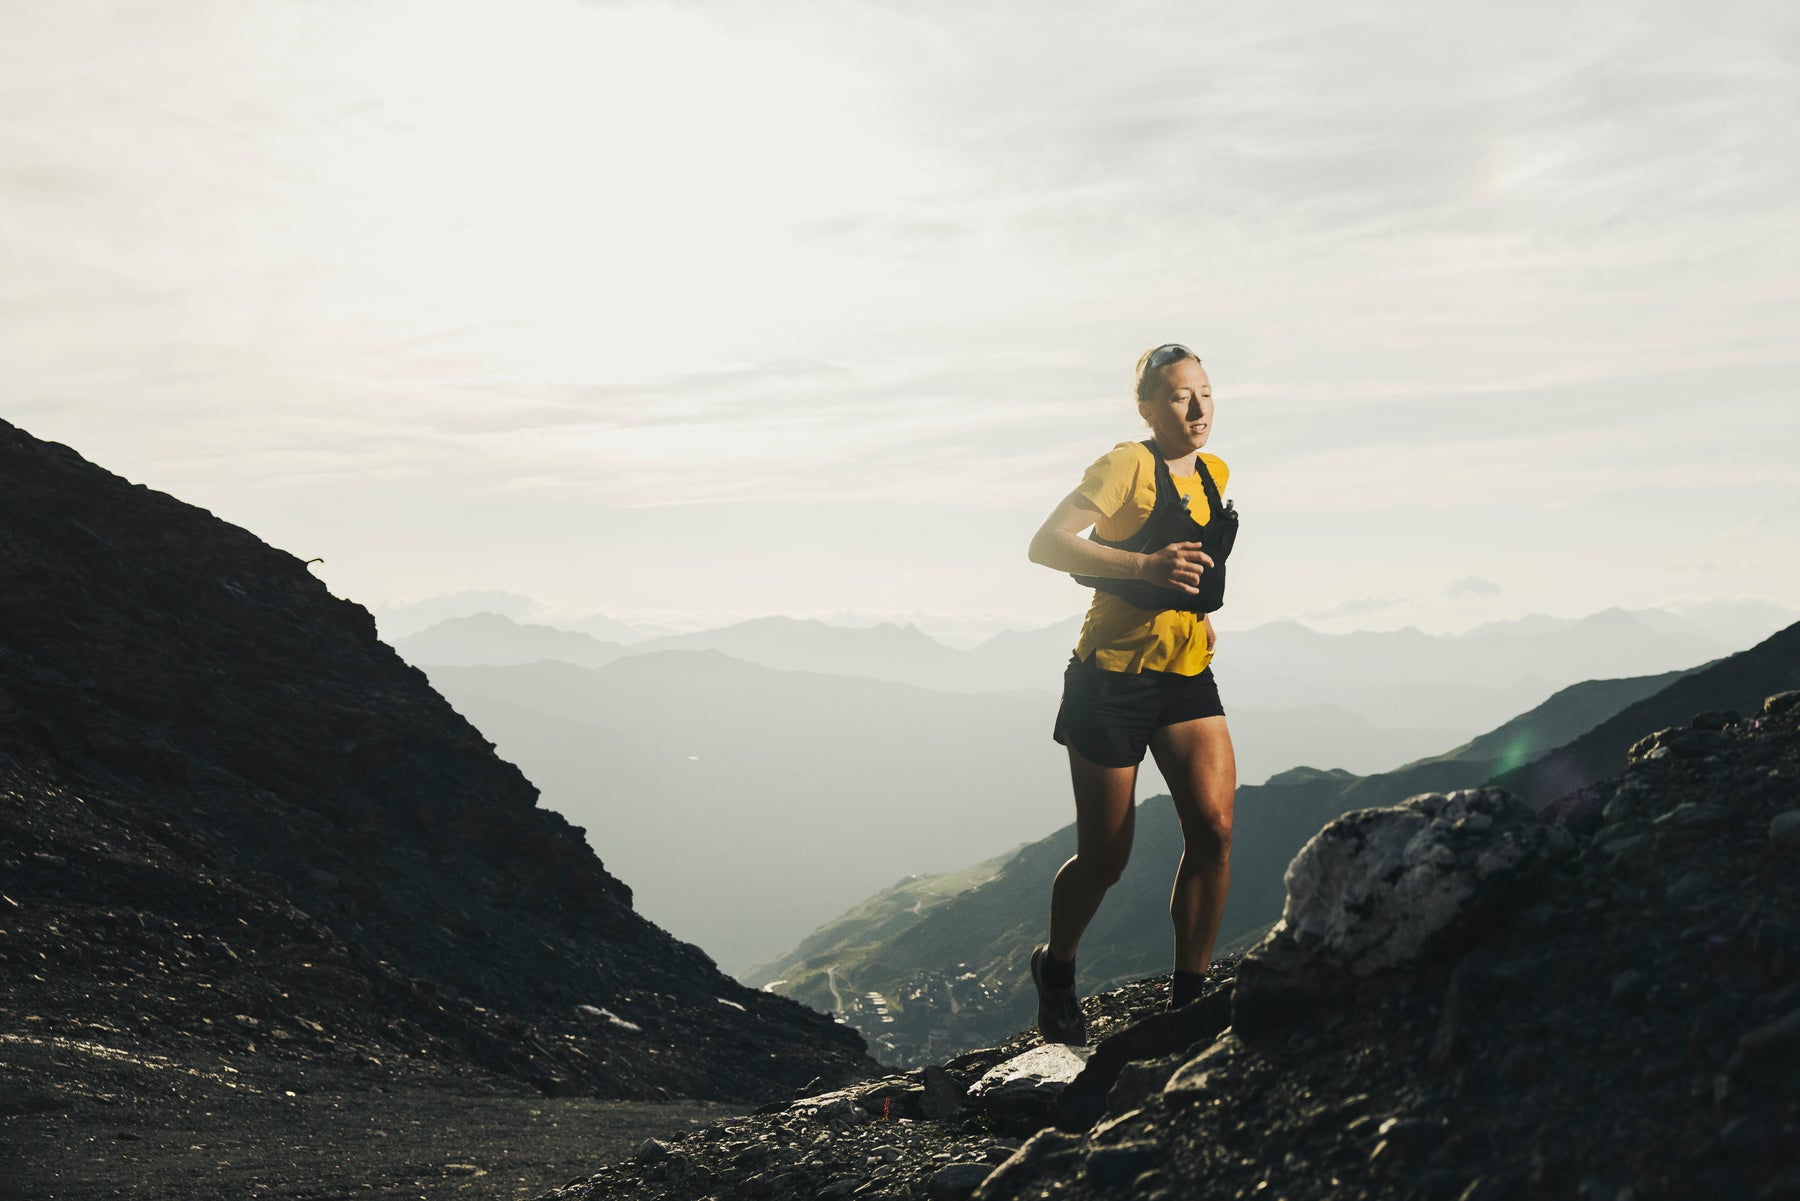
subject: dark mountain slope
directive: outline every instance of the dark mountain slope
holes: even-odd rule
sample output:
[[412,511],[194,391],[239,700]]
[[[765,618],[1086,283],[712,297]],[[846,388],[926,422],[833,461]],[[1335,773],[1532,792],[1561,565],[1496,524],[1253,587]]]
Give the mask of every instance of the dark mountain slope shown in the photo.
[[1598,726],[1628,706],[1657,693],[1683,677],[1702,667],[1643,676],[1585,681],[1561,689],[1539,705],[1440,758],[1493,763],[1497,770],[1507,770],[1528,762]]
[[536,789],[383,643],[364,609],[330,595],[299,560],[200,510],[102,471],[71,451],[0,422],[0,938],[0,1038],[38,1045],[80,1039],[191,1064],[198,1055],[270,1054],[389,1062],[418,1054],[487,1066],[551,1089],[627,1098],[686,1096],[739,1101],[778,1094],[810,1077],[869,1066],[858,1035],[787,999],[741,988],[697,949],[645,922],[572,825],[535,805]]
[[1800,686],[1800,622],[1779,631],[1748,650],[1717,661],[1685,675],[1657,693],[1627,707],[1578,738],[1532,762],[1497,775],[1491,782],[1514,792],[1539,808],[1608,774],[1637,740],[1653,730],[1685,724],[1689,715],[1714,709],[1753,713],[1766,695]]

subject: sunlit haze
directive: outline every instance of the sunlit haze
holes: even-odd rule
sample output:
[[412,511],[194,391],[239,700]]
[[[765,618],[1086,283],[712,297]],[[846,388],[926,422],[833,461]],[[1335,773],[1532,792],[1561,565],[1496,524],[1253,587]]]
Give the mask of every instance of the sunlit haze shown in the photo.
[[681,628],[762,614],[931,615],[1029,627],[1077,613],[1087,593],[1025,558],[1031,532],[1095,457],[1144,431],[1129,398],[1131,365],[1145,347],[1176,339],[1200,350],[1219,401],[1213,441],[1243,519],[1224,627],[1292,617],[1323,627],[1456,629],[1525,613],[1800,596],[1796,507],[1800,301],[1800,21],[1785,4],[1217,5],[200,2],[63,2],[0,6],[0,415],[124,475],[202,506],[307,559],[335,591],[374,607],[466,589],[508,589],[568,618],[594,612]]

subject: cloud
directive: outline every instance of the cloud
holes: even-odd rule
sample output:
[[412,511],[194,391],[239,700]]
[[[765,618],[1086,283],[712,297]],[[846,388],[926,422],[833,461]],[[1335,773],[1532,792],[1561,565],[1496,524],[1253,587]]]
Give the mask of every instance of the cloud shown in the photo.
[[1444,590],[1444,595],[1451,599],[1472,599],[1498,596],[1502,590],[1498,584],[1484,577],[1471,575],[1452,581]]

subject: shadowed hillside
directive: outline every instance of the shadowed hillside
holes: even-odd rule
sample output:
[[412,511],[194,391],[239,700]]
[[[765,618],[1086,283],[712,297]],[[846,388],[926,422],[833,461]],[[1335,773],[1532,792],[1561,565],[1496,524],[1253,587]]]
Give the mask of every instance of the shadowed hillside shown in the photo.
[[859,1036],[789,999],[739,987],[698,950],[646,922],[574,826],[536,805],[536,789],[383,643],[364,609],[332,596],[298,559],[203,511],[110,474],[0,421],[0,859],[5,864],[0,986],[0,1092],[54,1110],[96,1090],[85,1075],[158,1060],[162,1071],[255,1074],[274,1067],[295,1078],[313,1064],[382,1075],[422,1061],[524,1081],[545,1092],[615,1098],[758,1100],[820,1075],[867,1067]]
[[1799,622],[1770,636],[1748,651],[1717,661],[1682,677],[1664,689],[1629,706],[1553,753],[1498,775],[1494,781],[1540,806],[1584,787],[1607,773],[1636,741],[1652,731],[1686,722],[1688,715],[1707,710],[1753,712],[1763,696],[1800,682],[1800,626]]

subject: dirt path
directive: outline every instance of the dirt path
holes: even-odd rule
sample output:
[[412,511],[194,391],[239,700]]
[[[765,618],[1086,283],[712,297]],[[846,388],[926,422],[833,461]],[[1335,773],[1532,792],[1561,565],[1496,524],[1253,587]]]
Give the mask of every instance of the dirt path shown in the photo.
[[[354,1069],[311,1067],[302,1072],[210,1071],[205,1064],[173,1068],[120,1060],[98,1080],[92,1051],[57,1041],[7,1045],[0,1067],[0,1194],[53,1201],[124,1198],[236,1201],[260,1197],[315,1201],[347,1197],[412,1199],[532,1197],[630,1155],[646,1137],[668,1137],[746,1110],[707,1102],[666,1105],[543,1097],[509,1080],[470,1071],[443,1071],[424,1063],[403,1066],[392,1080]],[[15,1086],[25,1066],[35,1079],[83,1080],[81,1087]]]
[[827,970],[828,984],[833,996],[834,1011],[839,1014],[847,1014],[849,1009],[844,1002],[835,978],[835,966],[828,965]]

